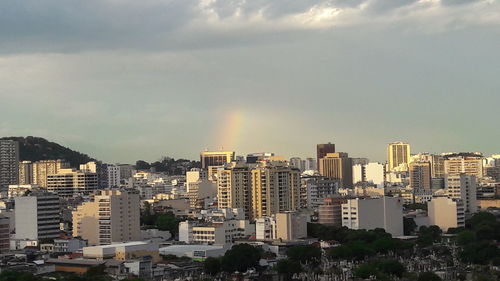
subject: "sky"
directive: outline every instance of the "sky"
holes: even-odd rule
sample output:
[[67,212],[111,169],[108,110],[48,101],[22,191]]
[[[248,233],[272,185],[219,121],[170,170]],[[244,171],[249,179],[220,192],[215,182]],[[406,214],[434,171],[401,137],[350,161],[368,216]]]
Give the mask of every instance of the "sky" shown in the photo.
[[0,1],[0,136],[39,136],[108,162],[132,163],[139,159],[153,162],[162,156],[197,159],[200,151],[222,149],[235,150],[238,155],[266,151],[285,156],[314,157],[316,143],[333,142],[337,148],[353,157],[367,157],[374,161],[386,161],[386,144],[393,141],[406,141],[412,145],[412,152],[478,151],[488,154],[500,152],[500,1],[492,0],[163,0],[46,0]]

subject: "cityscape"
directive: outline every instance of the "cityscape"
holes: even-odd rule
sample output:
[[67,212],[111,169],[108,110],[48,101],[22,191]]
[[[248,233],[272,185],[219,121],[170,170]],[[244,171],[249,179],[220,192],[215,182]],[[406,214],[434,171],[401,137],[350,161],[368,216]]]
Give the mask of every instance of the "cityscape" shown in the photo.
[[500,281],[500,51],[500,0],[0,0],[0,281],[496,281]]
[[[20,158],[38,159],[42,155],[22,153],[32,147],[50,152],[55,144],[39,138],[0,138],[0,183],[1,187],[0,230],[1,273],[16,272],[30,275],[34,278],[69,278],[74,275],[115,280],[255,280],[260,279],[283,280],[494,280],[498,277],[500,257],[498,245],[500,206],[500,154],[486,156],[477,152],[450,152],[435,154],[412,151],[409,143],[399,141],[387,144],[387,162],[372,162],[366,158],[351,158],[347,152],[340,152],[334,143],[317,144],[315,157],[303,159],[296,157],[286,158],[268,151],[241,155],[234,151],[201,151],[199,161],[178,160],[166,157],[154,163],[139,160],[134,164],[111,164],[95,160],[73,165],[66,159],[52,159],[54,155],[43,154],[47,159],[32,161]],[[64,147],[68,159],[84,155]]]

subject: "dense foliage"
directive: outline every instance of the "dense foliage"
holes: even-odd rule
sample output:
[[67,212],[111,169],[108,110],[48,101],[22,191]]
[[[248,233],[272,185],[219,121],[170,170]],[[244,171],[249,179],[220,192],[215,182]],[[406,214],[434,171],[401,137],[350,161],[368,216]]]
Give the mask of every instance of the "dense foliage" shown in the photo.
[[354,275],[360,278],[367,279],[371,277],[376,277],[376,280],[391,280],[391,277],[395,276],[401,278],[406,270],[404,266],[399,262],[395,260],[387,259],[382,259],[384,260],[379,260],[363,264],[362,264],[354,270]]
[[164,172],[170,175],[185,175],[186,171],[188,171],[193,168],[197,168],[201,167],[200,161],[194,161],[183,159],[176,159],[169,157],[163,157],[160,161],[156,161],[151,163],[141,160],[138,160],[135,165],[137,170],[148,170],[152,169],[157,172]]
[[60,145],[54,142],[51,142],[43,138],[30,136],[26,137],[5,137],[1,139],[9,139],[19,141],[20,161],[29,161],[50,160],[63,159],[69,162],[72,167],[77,167],[81,164],[94,160],[96,160],[87,155]]
[[456,240],[459,245],[463,247],[460,253],[460,258],[463,262],[477,264],[485,264],[494,263],[500,256],[500,251],[497,245],[496,241],[500,241],[500,224],[492,213],[479,212],[466,221],[466,228],[456,230],[457,235]]
[[225,255],[220,258],[207,258],[203,263],[204,272],[211,275],[215,275],[222,271],[229,273],[237,272],[245,272],[251,268],[258,268],[260,260],[263,254],[261,250],[248,244],[237,244],[225,253]]
[[301,245],[295,246],[287,249],[286,254],[288,258],[294,261],[304,264],[308,264],[314,267],[320,263],[321,259],[321,255],[322,253],[320,248],[316,246],[310,245]]
[[[51,274],[50,277],[54,279],[51,280],[64,281],[112,281],[112,279],[105,271],[105,267],[101,265],[89,269],[87,273],[80,275],[71,273],[57,274]],[[5,270],[0,273],[0,281],[44,281],[49,279],[40,276],[36,276],[30,273],[15,271]],[[144,281],[143,279],[137,278],[131,279],[124,279],[124,281]]]
[[255,268],[259,265],[259,261],[261,257],[261,251],[253,246],[248,244],[237,244],[225,253],[221,260],[221,268],[226,272],[236,272],[234,271],[242,272],[246,272],[250,268]]
[[145,228],[156,228],[163,231],[169,231],[173,238],[178,232],[178,228],[180,220],[176,218],[175,214],[170,211],[163,213],[157,213],[153,212],[150,204],[146,202],[144,208],[141,212],[141,218],[140,216],[141,225]]
[[386,233],[383,229],[368,230],[353,230],[343,227],[329,226],[317,224],[308,224],[308,229],[310,236],[324,240],[334,240],[342,244],[341,245],[333,248],[327,252],[328,257],[337,260],[347,259],[350,260],[361,260],[376,254],[385,254],[391,252],[402,252],[411,249],[413,245],[411,243],[392,238],[390,234]]

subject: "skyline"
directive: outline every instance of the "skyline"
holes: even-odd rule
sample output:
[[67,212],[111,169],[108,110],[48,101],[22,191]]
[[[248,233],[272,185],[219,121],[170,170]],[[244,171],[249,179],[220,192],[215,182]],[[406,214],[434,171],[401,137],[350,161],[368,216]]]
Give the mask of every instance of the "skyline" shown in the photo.
[[500,69],[500,57],[495,46],[500,46],[500,3],[496,1],[388,1],[376,0],[295,2],[291,1],[167,1],[149,2],[92,0],[84,3],[51,1],[0,2],[0,36],[5,39],[0,44],[0,136],[39,136],[108,162],[154,161],[164,155],[180,158],[197,159],[200,151],[222,147],[241,153],[268,151],[287,157],[314,157],[316,143],[331,142],[352,157],[366,157],[374,161],[385,162],[387,143],[400,140],[410,143],[414,152],[480,151],[487,155],[499,152],[497,142],[500,132],[497,128],[500,81],[496,77]]

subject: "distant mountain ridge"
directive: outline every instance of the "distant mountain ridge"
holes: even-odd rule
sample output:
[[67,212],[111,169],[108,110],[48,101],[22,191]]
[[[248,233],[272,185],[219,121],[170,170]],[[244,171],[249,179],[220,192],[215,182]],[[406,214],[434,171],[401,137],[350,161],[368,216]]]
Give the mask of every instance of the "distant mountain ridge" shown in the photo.
[[77,168],[80,164],[95,160],[94,158],[82,153],[63,146],[57,143],[49,141],[40,137],[26,136],[28,137],[2,137],[1,139],[7,139],[19,141],[20,155],[20,161],[33,161],[46,160],[63,159],[69,162],[71,166]]

